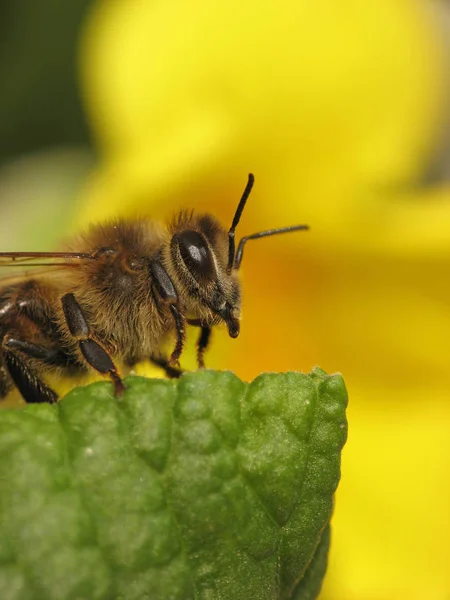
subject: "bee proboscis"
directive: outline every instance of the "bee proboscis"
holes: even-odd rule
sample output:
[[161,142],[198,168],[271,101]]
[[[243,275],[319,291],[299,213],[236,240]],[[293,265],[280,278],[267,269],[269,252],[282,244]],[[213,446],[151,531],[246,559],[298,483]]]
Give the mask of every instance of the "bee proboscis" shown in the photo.
[[[57,402],[57,394],[44,380],[45,372],[60,370],[74,372],[90,369],[111,377],[117,396],[125,389],[115,362],[120,361],[131,366],[141,360],[148,359],[159,365],[172,377],[180,375],[179,362],[185,341],[187,324],[198,327],[197,360],[199,367],[204,367],[204,354],[209,342],[212,327],[224,322],[231,337],[236,339],[240,330],[241,296],[240,268],[246,243],[250,240],[309,228],[305,224],[263,231],[243,237],[235,248],[235,232],[254,182],[251,173],[228,232],[212,215],[181,210],[166,227],[151,219],[117,220],[101,225],[95,225],[85,234],[80,236],[63,252],[0,252],[0,266],[24,266],[34,269],[15,277],[0,278],[0,399],[15,385],[26,402]],[[159,350],[167,334],[174,334],[175,344],[170,356],[164,357]]]

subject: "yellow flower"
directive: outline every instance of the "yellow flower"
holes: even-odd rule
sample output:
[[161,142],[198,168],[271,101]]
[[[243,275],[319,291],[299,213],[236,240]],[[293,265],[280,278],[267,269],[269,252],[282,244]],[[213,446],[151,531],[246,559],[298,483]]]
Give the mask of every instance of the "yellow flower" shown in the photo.
[[87,25],[82,46],[82,73],[87,107],[99,147],[102,162],[85,192],[81,221],[103,219],[105,215],[138,213],[160,218],[185,205],[216,213],[228,225],[250,170],[256,174],[256,186],[238,230],[240,234],[300,222],[310,223],[312,231],[249,243],[244,262],[244,315],[241,337],[235,342],[219,331],[208,359],[210,367],[231,368],[247,379],[264,370],[309,369],[316,363],[329,371],[343,371],[350,394],[350,439],[343,458],[343,475],[337,497],[330,567],[322,597],[331,600],[443,600],[450,589],[449,559],[450,519],[449,353],[450,325],[450,190],[420,187],[442,128],[444,63],[437,28],[424,3],[395,0],[283,2],[151,2],[97,2]]

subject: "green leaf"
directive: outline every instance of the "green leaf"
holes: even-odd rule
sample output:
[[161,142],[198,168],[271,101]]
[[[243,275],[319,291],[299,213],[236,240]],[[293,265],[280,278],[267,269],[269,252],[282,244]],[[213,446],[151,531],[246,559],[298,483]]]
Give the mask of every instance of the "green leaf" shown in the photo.
[[200,371],[183,375],[177,382],[130,377],[123,398],[115,399],[110,383],[98,383],[74,390],[57,405],[28,405],[24,410],[0,410],[0,596],[1,600],[137,599],[166,600],[212,599],[231,600],[287,599],[308,600],[317,597],[326,568],[332,500],[339,478],[340,452],[346,438],[346,393],[342,378],[316,369],[311,373],[263,374],[248,385],[229,372]]

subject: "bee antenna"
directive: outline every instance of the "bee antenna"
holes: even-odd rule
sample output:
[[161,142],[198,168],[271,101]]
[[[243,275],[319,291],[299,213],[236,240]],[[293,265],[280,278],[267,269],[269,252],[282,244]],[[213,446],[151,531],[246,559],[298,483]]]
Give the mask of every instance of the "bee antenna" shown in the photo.
[[229,254],[227,270],[229,272],[231,272],[233,265],[235,261],[235,230],[239,222],[247,200],[253,187],[254,183],[254,175],[250,172],[248,176],[248,181],[245,188],[239,203],[233,219],[231,227],[228,233],[229,243]]
[[274,235],[296,231],[305,230],[309,229],[309,225],[296,225],[275,229],[267,230],[252,234],[244,237],[240,240],[237,251],[234,266],[235,269],[239,269],[243,256],[244,246],[247,241],[253,239],[257,239]]

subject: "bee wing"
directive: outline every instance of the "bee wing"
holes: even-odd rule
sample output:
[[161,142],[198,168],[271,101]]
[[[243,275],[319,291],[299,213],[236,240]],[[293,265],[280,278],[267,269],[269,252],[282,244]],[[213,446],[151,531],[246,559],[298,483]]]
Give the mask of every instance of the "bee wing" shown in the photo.
[[86,253],[58,252],[0,252],[0,267],[9,267],[14,266],[26,267],[46,266],[44,267],[78,266],[83,260],[96,260],[93,255]]
[[94,255],[83,253],[57,252],[0,252],[0,268],[5,267],[21,267],[21,271],[12,275],[4,276],[0,276],[0,284],[3,288],[4,284],[11,285],[32,276],[28,269],[32,268],[33,272],[33,277],[51,273],[53,278],[58,274],[64,275],[70,267],[77,268],[86,260],[95,260]]
[[59,277],[65,276],[67,272],[67,265],[63,265],[57,266],[55,265],[50,268],[45,267],[34,269],[31,271],[25,266],[19,272],[15,271],[13,275],[0,275],[0,288],[20,283],[29,278],[38,278],[47,275],[51,275],[52,280]]

